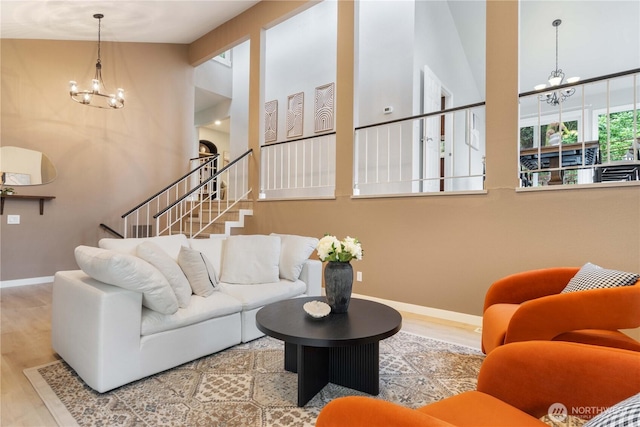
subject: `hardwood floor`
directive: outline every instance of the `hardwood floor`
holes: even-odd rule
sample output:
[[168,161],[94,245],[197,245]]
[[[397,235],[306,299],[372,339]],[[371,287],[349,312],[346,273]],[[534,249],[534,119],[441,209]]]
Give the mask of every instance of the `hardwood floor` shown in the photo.
[[[52,284],[44,284],[0,289],[0,324],[1,338],[0,345],[2,358],[0,363],[1,371],[1,408],[0,423],[3,427],[26,426],[57,426],[55,421],[23,373],[24,369],[55,361],[60,358],[51,349],[50,330]],[[476,348],[480,347],[480,334],[475,331],[475,326],[450,322],[403,312],[403,330],[410,332]]]
[[0,289],[1,367],[1,409],[0,426],[56,426],[57,424],[23,373],[24,369],[55,361],[59,357],[52,351],[50,334],[51,296],[52,284],[46,284]]

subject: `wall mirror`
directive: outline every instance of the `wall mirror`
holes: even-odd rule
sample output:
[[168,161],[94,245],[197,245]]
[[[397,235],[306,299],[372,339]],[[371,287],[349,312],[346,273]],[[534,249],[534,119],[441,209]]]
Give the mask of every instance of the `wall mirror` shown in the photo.
[[38,185],[50,183],[57,177],[57,172],[55,167],[49,158],[44,154],[38,151],[10,146],[0,147],[0,172],[3,185],[10,186]]

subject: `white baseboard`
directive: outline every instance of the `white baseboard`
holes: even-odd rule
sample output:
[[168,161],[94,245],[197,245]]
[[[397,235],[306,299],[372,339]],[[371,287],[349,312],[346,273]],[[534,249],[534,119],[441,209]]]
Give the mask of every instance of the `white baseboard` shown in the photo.
[[385,304],[398,310],[421,315],[457,322],[480,327],[482,326],[482,317],[468,314],[428,307],[411,304],[389,300],[358,294],[353,294],[353,297],[371,300]]
[[46,276],[44,277],[40,277],[21,279],[10,280],[0,281],[0,288],[7,288],[20,286],[33,285],[47,283],[52,283],[54,280],[54,276]]

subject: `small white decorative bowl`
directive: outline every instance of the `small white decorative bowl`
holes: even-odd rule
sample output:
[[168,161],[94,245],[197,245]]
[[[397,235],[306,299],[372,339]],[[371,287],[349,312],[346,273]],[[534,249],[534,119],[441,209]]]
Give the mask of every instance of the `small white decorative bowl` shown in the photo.
[[310,301],[304,304],[303,308],[307,314],[314,318],[321,318],[325,317],[331,313],[331,307],[327,304],[321,301],[313,300],[315,301]]

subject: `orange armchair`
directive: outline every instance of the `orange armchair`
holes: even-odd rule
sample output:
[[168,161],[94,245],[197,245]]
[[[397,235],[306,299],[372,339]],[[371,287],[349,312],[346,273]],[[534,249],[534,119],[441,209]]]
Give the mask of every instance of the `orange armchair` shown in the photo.
[[640,351],[640,343],[617,330],[640,327],[640,280],[630,286],[561,293],[570,280],[580,269],[576,267],[559,267],[524,272],[508,276],[493,283],[486,294],[483,315],[482,349],[487,355],[499,346],[507,343],[532,340],[546,340],[569,341]]
[[565,342],[539,341],[527,341],[500,347],[487,356],[481,367],[478,379],[477,390],[463,393],[417,409],[412,409],[370,397],[346,397],[335,399],[323,408],[317,420],[316,427],[437,426],[489,426],[493,427],[510,426],[548,426],[538,419],[548,414],[550,406],[555,403],[562,403],[567,409],[567,415],[588,419],[595,415],[593,411],[585,408],[606,408],[640,392],[640,353],[621,349]]

